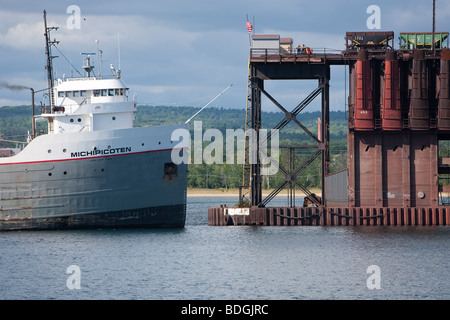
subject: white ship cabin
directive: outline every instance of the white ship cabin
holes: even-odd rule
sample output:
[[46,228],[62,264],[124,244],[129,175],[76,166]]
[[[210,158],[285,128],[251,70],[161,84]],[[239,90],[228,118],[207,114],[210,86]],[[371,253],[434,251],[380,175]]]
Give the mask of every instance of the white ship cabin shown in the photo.
[[85,60],[85,64],[83,68],[85,71],[85,77],[60,79],[56,80],[53,90],[54,107],[51,113],[44,113],[40,116],[48,119],[48,130],[49,134],[57,134],[73,132],[78,132],[132,128],[137,104],[133,101],[128,101],[128,89],[121,79],[119,70],[114,70],[112,66],[113,75],[109,77],[99,76],[92,76],[92,71],[94,67],[90,64],[90,56],[88,55]]

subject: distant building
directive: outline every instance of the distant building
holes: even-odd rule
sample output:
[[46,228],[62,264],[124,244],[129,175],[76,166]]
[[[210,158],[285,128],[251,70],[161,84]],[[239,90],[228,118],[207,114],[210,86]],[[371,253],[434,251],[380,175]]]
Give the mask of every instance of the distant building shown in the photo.
[[280,54],[280,35],[252,35],[252,43],[251,48],[253,56],[276,55]]
[[291,54],[292,52],[293,39],[291,38],[280,38],[280,53],[283,54]]
[[292,50],[293,38],[281,38],[280,35],[254,35],[250,38],[252,39],[251,48],[253,56],[270,55],[287,54],[291,54]]

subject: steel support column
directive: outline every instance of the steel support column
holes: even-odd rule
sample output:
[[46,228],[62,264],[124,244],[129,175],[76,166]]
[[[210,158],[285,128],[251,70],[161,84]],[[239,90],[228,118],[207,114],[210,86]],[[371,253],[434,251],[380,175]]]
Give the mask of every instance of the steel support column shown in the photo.
[[252,117],[251,124],[254,131],[256,135],[255,139],[250,139],[250,143],[255,143],[250,150],[252,150],[253,155],[249,155],[252,160],[251,165],[251,180],[250,184],[251,188],[251,195],[250,199],[252,206],[260,204],[262,200],[262,181],[260,171],[259,139],[259,131],[261,128],[261,92],[264,88],[264,84],[263,80],[255,76],[255,70],[256,69],[252,68],[251,86],[252,100],[251,98],[252,110]]
[[[253,158],[257,161],[251,165],[251,193],[250,198],[252,206],[263,206],[271,200],[266,199],[262,200],[262,190],[261,167],[259,155],[259,131],[261,127],[261,92],[284,113],[285,117],[275,129],[281,129],[292,120],[317,143],[317,147],[321,156],[321,182],[322,192],[321,205],[325,205],[326,201],[325,192],[325,179],[329,169],[329,91],[330,65],[325,63],[317,64],[285,64],[277,65],[276,68],[270,64],[251,63],[251,84],[252,128],[256,134],[257,145],[253,149]],[[289,112],[268,93],[264,89],[264,80],[275,80],[290,79],[319,80],[319,86],[293,110]],[[321,94],[321,123],[320,140],[298,121],[296,117],[318,94]],[[310,193],[301,186],[298,181],[294,181],[295,185],[304,191],[310,198]],[[319,205],[316,197],[310,201]],[[283,184],[277,191],[281,190],[286,184]],[[280,170],[287,174],[282,168],[280,165]],[[267,139],[270,140],[270,133]]]
[[330,159],[329,150],[329,89],[330,69],[328,65],[327,73],[319,78],[319,86],[322,90],[321,111],[321,138],[322,140],[320,145],[321,155],[322,168],[321,175],[321,180],[322,196],[321,201],[322,205],[326,205],[326,187],[325,180],[327,175],[329,171],[329,163]]

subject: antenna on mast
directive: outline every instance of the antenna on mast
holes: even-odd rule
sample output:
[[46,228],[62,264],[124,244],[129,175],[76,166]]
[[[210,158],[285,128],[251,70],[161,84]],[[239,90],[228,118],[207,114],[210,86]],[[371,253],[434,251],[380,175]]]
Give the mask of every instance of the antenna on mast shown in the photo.
[[50,33],[52,30],[56,30],[59,28],[57,27],[47,27],[46,11],[44,10],[43,14],[44,18],[45,35],[46,45],[46,55],[47,61],[46,65],[48,82],[49,97],[50,109],[51,114],[53,112],[54,102],[53,87],[54,83],[53,80],[53,76],[52,59],[58,57],[56,56],[52,56],[51,53],[51,46],[59,43],[55,38],[52,42],[50,39]]
[[[433,46],[432,44],[433,55],[436,55],[436,51],[435,36],[435,0],[433,0],[433,18],[432,35],[432,40]],[[442,48],[442,43],[441,46]]]
[[101,78],[102,70],[102,59],[103,49],[102,51],[99,47],[99,40],[95,40],[95,41],[97,45],[97,50],[99,54],[98,57],[98,61],[99,69],[98,78]]
[[90,64],[90,57],[91,55],[95,55],[95,53],[81,53],[79,54],[87,56],[85,58],[84,65],[82,67],[87,73],[87,77],[89,78],[92,71],[94,67],[94,66]]
[[120,51],[120,42],[119,33],[117,34],[118,48],[118,70],[116,70],[116,75],[117,79],[120,79],[121,75],[121,68]]

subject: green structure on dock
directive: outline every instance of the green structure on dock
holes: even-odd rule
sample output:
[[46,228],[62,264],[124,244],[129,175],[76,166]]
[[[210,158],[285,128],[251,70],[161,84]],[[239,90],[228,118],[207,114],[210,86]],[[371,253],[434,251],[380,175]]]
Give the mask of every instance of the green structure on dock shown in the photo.
[[[404,50],[425,49],[429,50],[433,49],[432,43],[433,43],[433,32],[423,32],[419,33],[411,32],[400,33],[399,40],[399,46],[400,50]],[[440,32],[434,34],[434,41],[436,50],[442,50],[442,48],[449,48],[449,43],[448,32]]]

